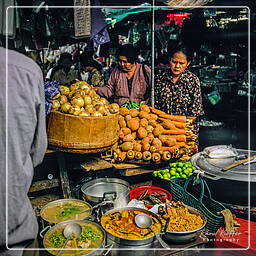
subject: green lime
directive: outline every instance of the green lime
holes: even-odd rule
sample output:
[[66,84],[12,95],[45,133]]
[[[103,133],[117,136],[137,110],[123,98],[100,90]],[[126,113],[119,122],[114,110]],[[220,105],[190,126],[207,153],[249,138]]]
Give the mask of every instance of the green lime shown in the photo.
[[164,169],[160,171],[162,172],[160,173],[164,174],[170,171],[168,169]]
[[179,167],[183,167],[184,163],[182,162],[178,162],[177,165]]
[[170,174],[173,176],[176,175],[176,171],[175,170],[171,170]]
[[184,174],[187,175],[191,174],[190,173],[189,170],[185,169],[187,170],[184,170]]
[[194,170],[192,171],[196,170],[196,167],[195,166],[190,167]]
[[183,178],[187,178],[188,177],[184,174],[181,174],[182,179]]
[[193,171],[193,169],[189,167],[189,168],[186,169],[187,171],[192,173]]
[[182,173],[182,168],[177,168],[176,171],[180,173],[181,171]]
[[177,165],[177,163],[175,161],[174,163],[170,163],[169,166],[172,167],[176,167]]
[[186,168],[191,167],[191,165],[187,163],[185,163],[184,166]]

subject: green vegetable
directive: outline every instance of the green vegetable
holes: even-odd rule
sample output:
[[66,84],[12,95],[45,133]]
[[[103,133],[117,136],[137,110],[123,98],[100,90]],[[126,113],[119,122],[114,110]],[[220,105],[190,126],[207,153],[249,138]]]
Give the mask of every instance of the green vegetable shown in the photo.
[[125,107],[129,109],[139,109],[142,104],[143,106],[143,103],[140,103],[131,101],[127,101],[121,105],[121,107]]
[[55,234],[51,236],[50,235],[49,240],[54,246],[55,247],[57,248],[62,246],[64,243],[66,239],[62,234]]
[[83,227],[82,230],[82,234],[80,235],[79,240],[83,241],[87,241],[89,240],[93,242],[95,242],[101,237],[101,233],[97,230],[92,229],[94,228],[88,227]]
[[58,214],[57,217],[68,217],[72,215],[77,214],[81,212],[81,209],[76,207],[66,207],[68,208],[64,208],[61,213]]

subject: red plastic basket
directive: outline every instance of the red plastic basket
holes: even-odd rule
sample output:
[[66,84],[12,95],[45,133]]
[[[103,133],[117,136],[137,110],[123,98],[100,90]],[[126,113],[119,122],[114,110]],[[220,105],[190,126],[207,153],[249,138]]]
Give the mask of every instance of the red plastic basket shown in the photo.
[[[151,193],[156,192],[164,196],[158,198],[161,199],[168,199],[170,202],[172,199],[172,195],[166,190],[162,188],[153,186],[141,186],[133,188],[130,192],[130,200],[138,198],[141,194],[147,190],[148,190],[148,193]],[[148,208],[154,207],[153,206],[153,205],[144,205]]]

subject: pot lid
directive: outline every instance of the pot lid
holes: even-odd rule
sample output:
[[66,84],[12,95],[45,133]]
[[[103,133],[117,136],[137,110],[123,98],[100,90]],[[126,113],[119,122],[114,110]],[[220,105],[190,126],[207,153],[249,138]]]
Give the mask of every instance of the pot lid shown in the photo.
[[96,179],[86,183],[82,186],[81,191],[86,195],[92,196],[94,197],[103,198],[105,194],[116,193],[117,197],[121,194],[128,191],[129,189],[129,183],[123,180],[115,178],[99,178],[101,179]]
[[[212,180],[225,179],[237,181],[242,181],[246,182],[250,181],[252,182],[256,182],[256,162],[249,164],[244,165],[242,164],[227,171],[223,172],[222,169],[238,161],[235,157],[223,158],[218,158],[212,159],[207,157],[204,152],[199,152],[192,156],[191,161],[193,165],[204,172],[204,176]],[[248,156],[250,151],[245,150],[237,149],[238,156],[244,154]],[[251,151],[250,154],[252,156],[256,154],[256,151]],[[250,170],[250,175],[248,174]]]

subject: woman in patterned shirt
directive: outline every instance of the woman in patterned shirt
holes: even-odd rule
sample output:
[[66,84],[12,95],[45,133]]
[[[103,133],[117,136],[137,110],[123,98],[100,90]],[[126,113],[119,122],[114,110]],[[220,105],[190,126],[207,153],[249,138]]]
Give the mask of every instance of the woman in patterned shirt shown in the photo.
[[127,44],[120,47],[117,52],[118,63],[118,67],[113,70],[105,86],[98,88],[97,93],[101,96],[105,97],[108,99],[113,99],[113,101],[121,105],[127,101],[136,101],[134,102],[148,101],[150,96],[151,86],[151,69],[146,65],[138,63],[137,61],[139,53],[139,49],[137,47]]
[[94,86],[104,86],[104,78],[102,74],[102,66],[95,60],[94,60],[92,56],[88,56],[88,54],[84,53],[82,53],[80,57],[80,62],[82,66],[82,72],[80,73],[88,72],[88,77],[86,81],[91,85]]
[[188,51],[185,47],[180,46],[175,49],[169,53],[169,57],[170,69],[155,76],[155,107],[159,109],[164,111],[169,114],[180,115],[188,116],[195,120],[198,117],[204,114],[203,110],[202,101],[201,91],[200,86],[200,82],[198,77],[187,69],[190,64],[191,60],[191,56]]

